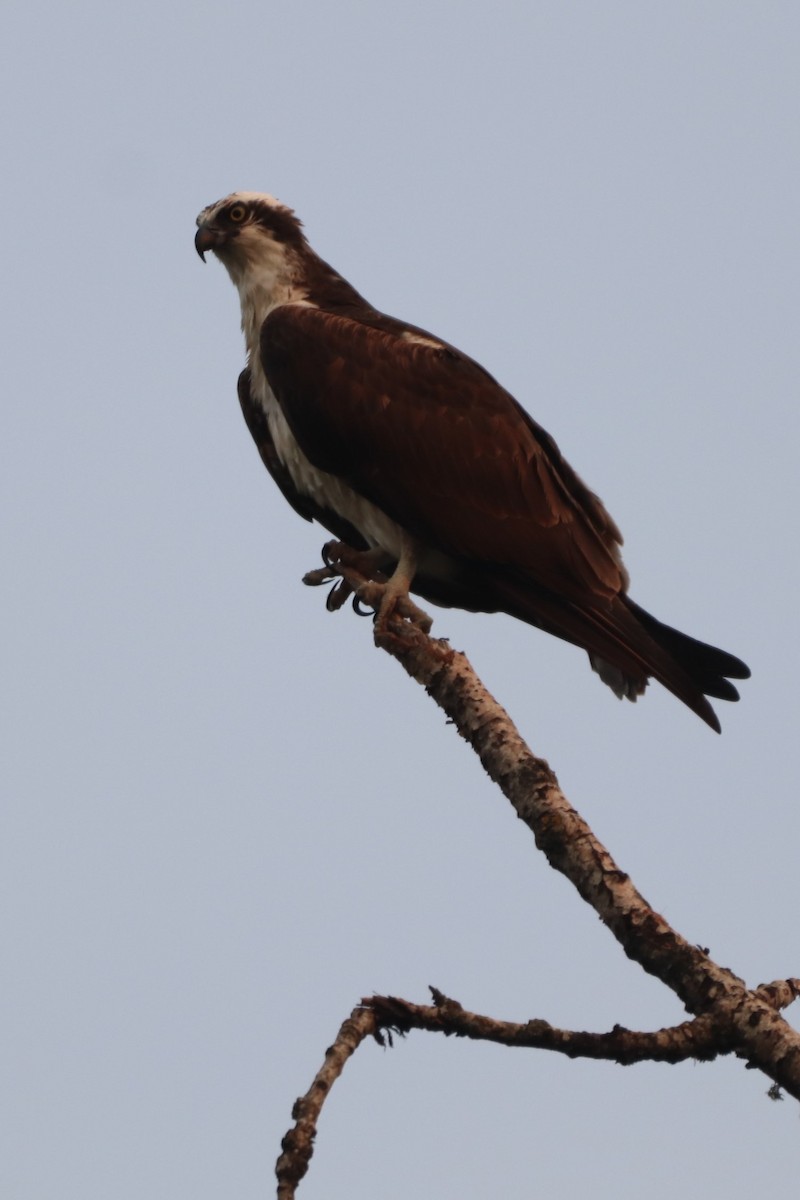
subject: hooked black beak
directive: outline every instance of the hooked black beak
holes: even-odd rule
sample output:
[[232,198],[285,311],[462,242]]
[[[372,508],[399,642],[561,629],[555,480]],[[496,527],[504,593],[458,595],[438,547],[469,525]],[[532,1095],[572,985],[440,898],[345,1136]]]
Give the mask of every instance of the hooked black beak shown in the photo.
[[209,226],[203,225],[199,227],[194,239],[195,243],[195,247],[201,259],[205,262],[205,252],[209,250],[213,250],[224,242],[224,236]]

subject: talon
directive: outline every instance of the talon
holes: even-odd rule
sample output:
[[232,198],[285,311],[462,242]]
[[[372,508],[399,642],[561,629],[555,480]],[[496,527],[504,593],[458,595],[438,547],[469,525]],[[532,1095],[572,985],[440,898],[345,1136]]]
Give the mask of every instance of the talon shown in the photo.
[[322,558],[327,567],[334,569],[340,559],[341,549],[341,543],[333,540],[324,544],[321,551]]
[[389,623],[393,616],[400,622],[407,622],[428,635],[433,620],[409,598],[408,589],[413,578],[415,565],[413,540],[405,537],[400,558],[395,564],[381,549],[356,550],[345,543],[333,540],[324,544],[321,551],[324,567],[310,571],[303,576],[304,584],[316,586],[336,580],[326,598],[326,609],[331,612],[338,611],[352,594],[352,608],[358,616],[372,616],[376,638],[390,636]]
[[349,596],[352,590],[348,583],[344,580],[340,579],[331,590],[326,598],[326,609],[330,612],[338,611],[342,607]]
[[374,607],[365,607],[361,597],[356,593],[353,597],[352,606],[353,610],[358,616],[363,617],[369,616],[374,618],[377,615]]

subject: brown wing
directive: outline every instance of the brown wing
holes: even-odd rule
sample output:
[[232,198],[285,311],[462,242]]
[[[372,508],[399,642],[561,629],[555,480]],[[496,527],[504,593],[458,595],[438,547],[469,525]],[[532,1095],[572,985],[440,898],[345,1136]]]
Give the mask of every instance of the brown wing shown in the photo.
[[602,505],[565,462],[553,441],[479,365],[445,344],[418,340],[430,336],[370,311],[366,320],[301,306],[284,306],[269,315],[262,328],[261,357],[268,380],[303,451],[316,467],[339,477],[425,543],[467,562],[517,569],[559,595],[585,599],[587,590],[608,598],[626,588],[627,579],[618,555],[619,532]]

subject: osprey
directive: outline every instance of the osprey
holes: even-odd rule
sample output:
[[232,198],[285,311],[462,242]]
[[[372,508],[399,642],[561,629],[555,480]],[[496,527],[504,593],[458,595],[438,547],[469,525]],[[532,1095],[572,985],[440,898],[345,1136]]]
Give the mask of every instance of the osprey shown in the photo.
[[287,500],[302,517],[318,521],[339,540],[324,547],[325,567],[305,577],[311,584],[339,578],[328,605],[337,608],[352,591],[375,607],[377,631],[384,630],[393,611],[428,629],[431,622],[410,599],[409,590],[437,604],[487,612],[502,611],[587,650],[592,666],[620,698],[637,699],[653,676],[718,732],[720,723],[706,697],[739,699],[731,680],[750,676],[742,660],[664,625],[630,600],[618,528],[604,507],[563,458],[555,442],[481,366],[449,344],[419,328],[380,313],[312,250],[293,211],[269,195],[239,192],[205,208],[198,217],[195,246],[202,259],[212,250],[227,270],[239,293],[248,360],[237,384],[243,414],[263,460]]

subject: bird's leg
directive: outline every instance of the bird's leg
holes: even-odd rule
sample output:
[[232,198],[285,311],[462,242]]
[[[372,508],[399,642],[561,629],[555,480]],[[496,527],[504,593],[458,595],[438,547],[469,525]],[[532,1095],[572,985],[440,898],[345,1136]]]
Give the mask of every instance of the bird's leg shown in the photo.
[[368,583],[359,589],[358,595],[376,608],[375,635],[377,639],[387,634],[389,620],[394,613],[409,621],[427,635],[432,625],[432,618],[411,600],[409,590],[416,572],[416,543],[408,534],[402,533],[401,554],[393,573],[385,584]]

